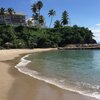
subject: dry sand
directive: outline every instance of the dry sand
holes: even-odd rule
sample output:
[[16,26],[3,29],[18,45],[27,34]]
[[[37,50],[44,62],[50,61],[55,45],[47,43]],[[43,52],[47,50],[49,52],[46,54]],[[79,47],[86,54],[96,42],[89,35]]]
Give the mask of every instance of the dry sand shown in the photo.
[[57,50],[55,49],[50,48],[48,49],[33,49],[35,50],[24,49],[18,50],[20,49],[12,50],[0,50],[0,100],[96,100],[96,99],[85,96],[79,94],[64,90],[52,85],[46,83],[32,78],[19,72],[18,71],[18,70],[13,67],[18,63],[21,56],[19,55],[22,54],[31,53],[35,52],[39,52],[51,50]]

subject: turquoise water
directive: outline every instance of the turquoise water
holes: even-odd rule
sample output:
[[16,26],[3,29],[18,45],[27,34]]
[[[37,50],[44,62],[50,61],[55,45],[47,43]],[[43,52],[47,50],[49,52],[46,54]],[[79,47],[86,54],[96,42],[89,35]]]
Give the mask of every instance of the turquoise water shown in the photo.
[[76,92],[81,94],[90,96],[95,97],[100,99],[100,51],[98,50],[63,50],[59,51],[52,51],[39,53],[35,53],[26,58],[27,60],[31,61],[28,65],[26,70],[25,68],[26,74],[28,74],[32,77],[33,75],[33,77],[57,86],[61,88]]

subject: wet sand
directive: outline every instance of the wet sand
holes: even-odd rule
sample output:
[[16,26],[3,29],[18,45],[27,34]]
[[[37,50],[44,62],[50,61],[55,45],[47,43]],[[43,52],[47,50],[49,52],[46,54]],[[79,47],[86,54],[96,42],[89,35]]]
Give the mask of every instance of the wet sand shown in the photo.
[[23,55],[18,55],[20,54],[36,52],[44,51],[42,50],[33,51],[31,50],[7,50],[5,51],[0,51],[0,100],[96,100],[96,99],[89,97],[85,96],[72,92],[61,89],[57,87],[44,82],[40,81],[29,76],[25,75],[21,73],[16,69],[14,67],[19,61],[22,56]]

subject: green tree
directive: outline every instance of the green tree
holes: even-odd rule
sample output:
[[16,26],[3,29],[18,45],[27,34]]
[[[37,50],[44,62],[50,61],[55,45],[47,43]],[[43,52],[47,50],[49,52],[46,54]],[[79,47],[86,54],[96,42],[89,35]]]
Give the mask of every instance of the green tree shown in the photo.
[[3,40],[4,39],[0,38],[0,47],[2,44]]
[[2,16],[3,24],[6,24],[5,15],[5,8],[0,8],[0,15]]
[[35,13],[37,12],[37,5],[35,4],[34,3],[31,7],[32,12]]
[[33,20],[38,20],[39,15],[37,10],[37,6],[35,2],[31,7],[33,7],[31,9],[33,13],[32,18],[33,16]]
[[62,13],[62,17],[61,22],[63,26],[68,25],[68,21],[69,17],[68,19],[68,14],[66,10]]
[[51,11],[50,9],[48,14],[50,18],[51,16],[51,19],[49,27],[51,27],[52,22],[53,18],[56,14],[56,10],[55,12],[52,8]]
[[40,17],[40,11],[43,6],[43,5],[42,1],[38,1],[36,4],[39,14]]
[[38,13],[34,13],[36,14],[33,14],[32,18],[34,18],[31,20],[37,20],[37,22],[39,18]]
[[58,20],[57,19],[54,23],[54,28],[61,28],[62,26],[60,21]]
[[10,14],[10,21],[12,25],[12,19],[13,15],[15,12],[13,8],[8,8],[8,11],[7,9],[9,16]]
[[87,43],[92,44],[97,42],[93,39],[93,34],[89,29],[84,27],[80,27],[76,25],[72,26],[74,27],[69,26],[58,28],[41,28],[41,29],[33,27],[21,26],[14,26],[0,25],[0,47],[7,48],[27,48],[42,47],[40,48],[49,47],[66,46],[68,44],[79,44],[79,43],[83,44]]
[[33,17],[32,15],[34,22],[35,20],[35,26],[37,27],[41,27],[41,23],[42,25],[44,21],[44,18],[41,14],[40,16],[40,11],[43,6],[42,0],[41,2],[40,0],[38,1],[32,5],[32,9],[31,7],[33,13]]

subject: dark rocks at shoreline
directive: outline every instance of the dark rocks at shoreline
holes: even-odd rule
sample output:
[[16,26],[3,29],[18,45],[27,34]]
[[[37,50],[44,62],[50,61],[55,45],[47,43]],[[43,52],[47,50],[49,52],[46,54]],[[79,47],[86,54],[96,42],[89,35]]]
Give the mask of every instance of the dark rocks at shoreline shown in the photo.
[[64,47],[58,47],[58,50],[78,50],[91,49],[100,49],[100,44],[69,44]]

